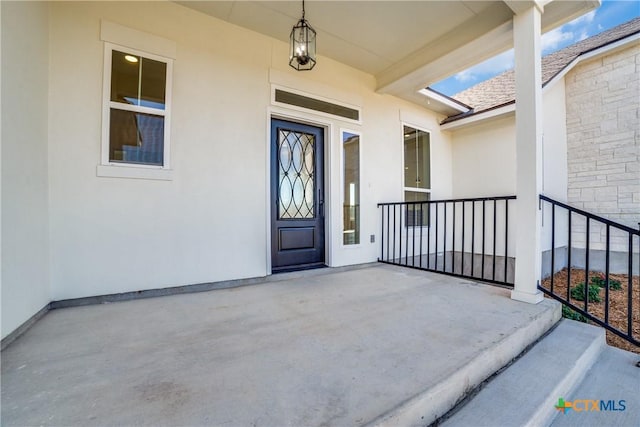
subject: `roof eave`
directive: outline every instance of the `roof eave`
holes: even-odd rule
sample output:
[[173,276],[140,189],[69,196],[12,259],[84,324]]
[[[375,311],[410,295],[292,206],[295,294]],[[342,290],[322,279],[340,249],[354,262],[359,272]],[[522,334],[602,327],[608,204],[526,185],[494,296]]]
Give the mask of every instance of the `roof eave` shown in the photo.
[[515,102],[513,99],[512,101],[477,112],[472,112],[469,114],[463,114],[445,119],[440,126],[441,130],[457,130],[472,125],[492,119],[496,119],[510,114],[515,112]]
[[473,109],[471,107],[457,100],[430,88],[425,88],[418,91],[419,93],[427,98],[430,104],[437,104],[440,110],[446,111],[447,116],[467,113]]
[[557,73],[545,82],[543,82],[543,89],[552,86],[574,68],[579,63],[610,52],[623,48],[627,45],[639,40],[640,40],[640,31],[636,32],[612,41],[608,43],[583,52],[574,59]]
[[[552,87],[577,65],[581,62],[623,48],[632,43],[640,40],[640,31],[638,31],[603,45],[584,52],[579,55],[552,77],[542,84],[543,93]],[[471,110],[467,113],[448,117],[441,122],[441,130],[456,130],[488,120],[497,118],[515,111],[515,100],[510,101],[478,112]]]

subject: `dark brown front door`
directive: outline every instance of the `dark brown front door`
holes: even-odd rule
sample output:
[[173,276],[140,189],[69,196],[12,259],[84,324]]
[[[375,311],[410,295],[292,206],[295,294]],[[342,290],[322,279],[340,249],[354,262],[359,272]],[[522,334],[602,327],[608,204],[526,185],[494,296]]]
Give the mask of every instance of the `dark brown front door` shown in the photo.
[[275,119],[271,121],[271,169],[272,271],[276,272],[323,266],[325,261],[324,248],[324,198],[323,129],[311,126]]

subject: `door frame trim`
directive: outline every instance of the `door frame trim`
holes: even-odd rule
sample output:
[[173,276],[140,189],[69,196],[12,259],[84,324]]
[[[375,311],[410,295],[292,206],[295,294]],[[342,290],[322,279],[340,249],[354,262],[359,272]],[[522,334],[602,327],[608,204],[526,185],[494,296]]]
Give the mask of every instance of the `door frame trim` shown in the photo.
[[272,275],[271,246],[271,181],[271,119],[281,119],[317,127],[324,130],[324,217],[325,263],[328,267],[332,265],[331,255],[333,246],[332,196],[331,185],[331,159],[332,151],[331,147],[333,140],[332,135],[336,125],[330,120],[310,113],[274,106],[268,106],[266,118],[265,165],[265,214],[266,219],[265,223],[266,233],[265,248],[266,276]]

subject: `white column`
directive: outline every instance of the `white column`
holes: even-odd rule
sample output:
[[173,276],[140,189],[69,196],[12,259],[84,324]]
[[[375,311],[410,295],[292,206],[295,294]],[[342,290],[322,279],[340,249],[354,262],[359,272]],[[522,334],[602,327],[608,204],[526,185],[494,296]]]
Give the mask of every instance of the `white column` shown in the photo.
[[511,299],[532,303],[537,303],[543,300],[543,295],[537,288],[541,274],[541,246],[540,242],[541,222],[541,213],[538,200],[542,187],[542,120],[541,55],[541,12],[535,5],[514,16],[513,21],[514,26],[516,123],[516,193],[517,197],[515,216],[516,240],[515,284],[511,295]]

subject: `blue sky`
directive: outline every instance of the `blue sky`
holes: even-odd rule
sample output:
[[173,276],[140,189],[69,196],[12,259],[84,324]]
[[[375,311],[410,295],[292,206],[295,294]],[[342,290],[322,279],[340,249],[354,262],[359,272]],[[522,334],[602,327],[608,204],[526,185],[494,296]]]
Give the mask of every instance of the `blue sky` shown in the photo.
[[[600,7],[564,25],[542,35],[542,42],[543,56],[628,21],[640,15],[640,0],[603,0]],[[431,86],[435,90],[450,96],[514,67],[513,59],[514,55],[512,49],[510,50],[446,79]]]

